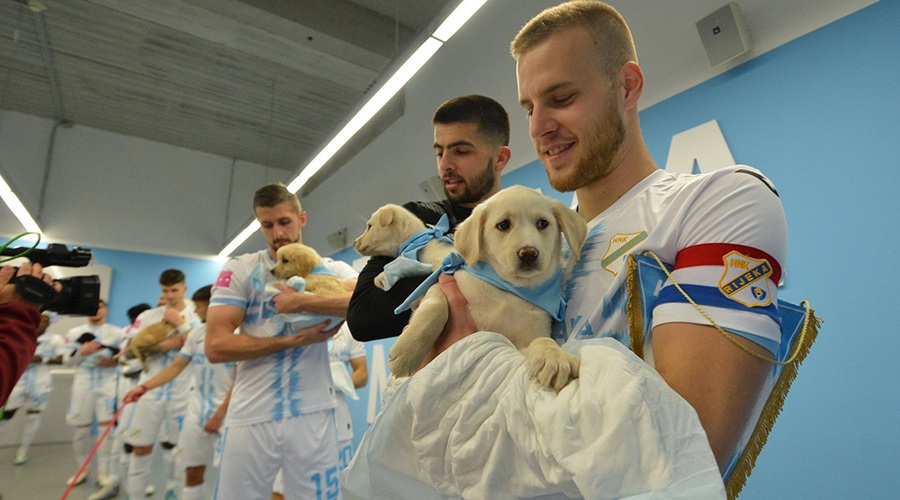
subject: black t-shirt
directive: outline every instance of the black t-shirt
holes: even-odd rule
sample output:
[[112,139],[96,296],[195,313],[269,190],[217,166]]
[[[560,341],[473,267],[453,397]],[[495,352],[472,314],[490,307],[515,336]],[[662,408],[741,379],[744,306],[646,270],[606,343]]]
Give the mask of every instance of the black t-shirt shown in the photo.
[[[408,322],[411,314],[409,310],[397,315],[393,312],[415,289],[426,277],[405,278],[400,280],[387,291],[382,290],[373,284],[375,278],[393,258],[376,256],[370,258],[363,270],[359,274],[356,287],[349,303],[347,322],[353,337],[361,342],[399,336],[403,328]],[[472,209],[443,200],[438,202],[409,202],[403,205],[427,224],[435,225],[444,214],[448,215],[451,233],[455,230],[456,226],[471,215]]]

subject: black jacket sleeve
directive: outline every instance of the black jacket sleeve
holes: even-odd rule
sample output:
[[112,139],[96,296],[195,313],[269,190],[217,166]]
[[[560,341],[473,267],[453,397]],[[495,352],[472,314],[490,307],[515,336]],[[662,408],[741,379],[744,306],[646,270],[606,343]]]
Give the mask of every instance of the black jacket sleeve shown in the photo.
[[349,304],[347,319],[348,326],[354,338],[359,341],[368,341],[400,336],[403,327],[408,323],[411,313],[408,309],[399,315],[393,312],[415,289],[426,277],[404,278],[395,283],[389,291],[380,290],[374,283],[375,277],[383,270],[385,265],[394,259],[387,257],[371,257],[357,278],[357,284]]

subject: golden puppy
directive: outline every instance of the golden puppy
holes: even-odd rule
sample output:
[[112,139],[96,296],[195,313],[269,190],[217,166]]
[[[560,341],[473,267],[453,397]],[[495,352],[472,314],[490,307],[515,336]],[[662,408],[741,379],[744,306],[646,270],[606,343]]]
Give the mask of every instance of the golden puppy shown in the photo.
[[[419,231],[426,229],[426,225],[414,214],[400,205],[392,204],[387,204],[376,210],[369,219],[366,230],[354,241],[354,247],[361,255],[394,257],[398,256],[400,246]],[[436,269],[447,254],[453,251],[453,245],[434,239],[418,252],[417,259],[421,262],[431,265],[432,269]],[[374,279],[375,285],[382,289],[386,289],[384,271]]]
[[[480,261],[489,264],[500,278],[517,287],[536,287],[553,277],[562,264],[561,255],[562,236],[567,239],[574,258],[578,259],[587,231],[586,224],[582,217],[561,203],[528,188],[515,186],[503,190],[478,206],[469,218],[456,229],[455,247],[470,267]],[[525,355],[529,376],[543,387],[551,387],[558,391],[578,375],[579,359],[561,348],[550,337],[552,319],[549,313],[512,292],[501,290],[462,269],[455,273],[456,280],[468,303],[469,311],[479,330],[498,332],[507,337]],[[437,285],[428,290],[404,331],[390,350],[390,368],[396,376],[409,375],[418,368],[444,327],[448,317],[447,301]]]
[[346,285],[345,281],[333,275],[310,273],[314,268],[323,262],[322,257],[311,247],[298,243],[291,243],[281,247],[276,251],[277,261],[271,272],[275,278],[286,280],[294,276],[305,278],[305,292],[322,295],[336,295],[351,291]]
[[160,322],[151,324],[143,328],[131,338],[126,349],[126,359],[131,359],[135,358],[139,359],[146,370],[147,366],[147,358],[151,355],[157,353],[156,345],[163,340],[166,339],[175,328],[164,320]]

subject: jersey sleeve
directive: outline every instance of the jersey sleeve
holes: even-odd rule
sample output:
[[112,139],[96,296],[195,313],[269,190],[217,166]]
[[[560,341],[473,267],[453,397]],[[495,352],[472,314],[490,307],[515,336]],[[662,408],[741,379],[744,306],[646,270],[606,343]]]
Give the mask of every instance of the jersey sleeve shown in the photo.
[[726,174],[713,177],[686,209],[678,239],[678,248],[672,277],[681,290],[669,279],[664,285],[653,312],[653,325],[675,322],[709,324],[709,320],[684,296],[683,291],[722,328],[755,341],[773,351],[781,340],[781,328],[777,308],[777,288],[783,277],[783,266],[787,252],[787,230],[783,207],[772,184],[757,171],[748,167],[741,167]]
[[225,305],[234,305],[246,310],[250,295],[248,292],[251,286],[248,266],[243,266],[239,260],[232,258],[224,265],[217,278],[213,286],[210,302],[210,307]]

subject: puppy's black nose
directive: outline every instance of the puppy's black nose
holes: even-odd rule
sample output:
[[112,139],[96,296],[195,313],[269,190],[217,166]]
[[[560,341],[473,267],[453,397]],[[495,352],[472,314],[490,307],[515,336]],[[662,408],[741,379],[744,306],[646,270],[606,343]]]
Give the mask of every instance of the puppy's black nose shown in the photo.
[[531,264],[535,262],[538,258],[539,254],[538,250],[534,247],[528,246],[519,249],[518,254],[520,261],[525,264]]

